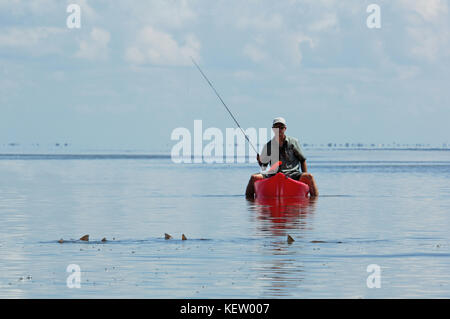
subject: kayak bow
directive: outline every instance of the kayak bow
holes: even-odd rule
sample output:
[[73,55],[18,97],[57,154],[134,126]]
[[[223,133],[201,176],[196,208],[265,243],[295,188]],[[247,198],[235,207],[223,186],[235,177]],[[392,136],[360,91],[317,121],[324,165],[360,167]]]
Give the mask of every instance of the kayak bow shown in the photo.
[[284,197],[307,198],[309,190],[309,186],[304,183],[294,180],[288,177],[282,173],[278,173],[271,177],[256,181],[255,182],[255,188],[256,198],[275,198]]

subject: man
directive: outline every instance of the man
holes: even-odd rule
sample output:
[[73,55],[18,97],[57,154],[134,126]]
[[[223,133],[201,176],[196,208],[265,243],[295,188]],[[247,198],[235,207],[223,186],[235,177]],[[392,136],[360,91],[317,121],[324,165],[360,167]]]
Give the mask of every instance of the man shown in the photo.
[[[282,173],[291,178],[307,184],[309,187],[309,192],[311,197],[318,196],[318,190],[313,176],[309,173],[307,171],[306,159],[302,153],[298,140],[285,134],[287,128],[285,119],[281,117],[278,117],[273,120],[272,128],[275,134],[274,138],[267,143],[262,150],[261,155],[257,154],[257,159],[260,166],[264,168],[281,160],[282,163],[279,168]],[[253,174],[250,179],[246,191],[246,198],[254,198],[255,189],[254,185],[255,181],[273,176],[277,172],[269,172],[269,174],[260,174],[262,173]],[[302,169],[300,173],[299,167]]]

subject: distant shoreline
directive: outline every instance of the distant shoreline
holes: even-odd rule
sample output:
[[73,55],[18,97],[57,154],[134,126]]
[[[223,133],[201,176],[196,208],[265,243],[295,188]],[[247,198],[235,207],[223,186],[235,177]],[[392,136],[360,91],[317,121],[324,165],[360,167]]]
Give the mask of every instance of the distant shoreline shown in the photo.
[[[80,159],[171,159],[171,154],[167,152],[147,152],[140,150],[96,150],[74,151],[61,152],[61,150],[56,150],[45,152],[39,152],[33,153],[28,150],[23,152],[18,152],[15,149],[15,152],[0,152],[0,160],[9,159],[71,159],[75,160]],[[450,151],[450,148],[438,148],[434,147],[430,148],[350,148],[337,148],[332,147],[320,148],[313,148],[305,147],[304,151],[388,151]],[[249,156],[243,156],[243,158],[249,158]]]
[[[30,154],[34,155],[39,154],[56,154],[56,153],[77,155],[84,154],[107,154],[111,155],[120,154],[166,155],[170,157],[171,149],[159,150],[140,148],[130,149],[132,148],[94,148],[78,147],[68,143],[38,144],[40,143],[31,144],[9,143],[0,145],[0,154],[6,154],[11,155],[18,154],[23,155]],[[301,146],[303,150],[335,150],[339,151],[343,150],[356,151],[372,151],[377,150],[400,151],[450,151],[450,144],[445,143],[432,145],[428,144],[413,143],[407,144],[395,144],[353,143],[320,143],[316,144],[310,143],[302,143]],[[263,145],[257,145],[257,148],[261,148]]]

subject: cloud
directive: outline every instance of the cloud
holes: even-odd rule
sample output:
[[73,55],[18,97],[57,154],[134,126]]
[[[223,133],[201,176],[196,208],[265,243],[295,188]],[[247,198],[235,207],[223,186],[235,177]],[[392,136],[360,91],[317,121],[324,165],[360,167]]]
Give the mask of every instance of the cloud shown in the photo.
[[186,35],[182,44],[178,43],[172,36],[171,34],[157,30],[150,26],[147,26],[138,32],[137,38],[133,44],[125,50],[125,58],[128,62],[136,65],[143,64],[147,64],[171,66],[191,65],[190,57],[199,60],[200,43],[196,37],[192,34]]
[[0,0],[0,8],[2,11],[6,11],[14,16],[33,15],[45,15],[56,11],[58,6],[57,7],[58,2],[54,0],[35,0],[31,1],[15,0]]
[[443,0],[400,0],[400,2],[404,8],[408,8],[408,9],[412,10],[418,14],[426,21],[432,21],[441,14],[447,14],[448,12],[447,1]]
[[151,21],[152,26],[157,26],[158,28],[171,29],[180,29],[185,27],[190,22],[195,22],[197,16],[195,11],[191,7],[196,4],[196,1],[188,0],[160,0],[156,1],[134,1],[132,6],[128,1],[122,1],[113,4],[116,6],[116,4],[123,13],[127,13],[133,18],[133,22],[139,25],[146,25]]
[[75,3],[79,5],[80,5],[81,11],[82,19],[85,17],[91,20],[91,21],[97,18],[98,17],[95,11],[87,2],[87,0],[78,0],[74,2],[73,0],[67,0],[68,4]]
[[29,48],[34,47],[40,43],[44,40],[53,35],[61,33],[65,31],[61,28],[47,27],[21,28],[17,27],[11,28],[2,28],[0,32],[0,47],[21,48]]
[[9,28],[0,28],[0,50],[10,50],[14,52],[18,52],[35,57],[53,54],[62,54],[62,46],[67,29],[51,27],[13,27]]
[[310,48],[314,48],[316,44],[316,41],[312,39],[312,38],[301,33],[297,34],[289,35],[286,41],[287,43],[286,48],[287,46],[287,53],[290,58],[291,62],[298,66],[302,63],[302,58],[301,45],[304,43],[308,43]]
[[442,57],[450,56],[450,21],[448,13],[448,6],[446,1],[438,0],[400,0],[400,8],[406,11],[406,33],[409,38],[409,47],[408,54],[413,57],[426,60],[430,62],[438,61]]
[[273,30],[280,29],[283,25],[283,20],[280,14],[270,14],[272,15],[260,14],[262,15],[247,17],[249,16],[240,17],[237,22],[236,27],[243,29],[255,29],[260,31],[267,30]]
[[337,17],[335,13],[330,13],[325,15],[319,20],[310,25],[309,28],[311,31],[320,32],[337,27],[338,23]]
[[243,50],[244,55],[245,55],[250,58],[253,62],[258,63],[265,61],[268,57],[268,54],[261,48],[254,44],[246,44]]
[[31,16],[29,15],[38,16],[44,16],[48,19],[50,15],[53,19],[56,15],[60,18],[61,14],[65,14],[65,11],[63,11],[68,5],[74,3],[80,5],[81,9],[83,15],[90,19],[96,18],[97,16],[94,10],[87,2],[87,0],[65,0],[65,2],[60,0],[0,0],[0,9],[3,11],[7,11],[13,15],[20,16]]
[[102,59],[106,59],[108,56],[108,46],[110,39],[110,32],[106,31],[99,28],[93,28],[89,36],[89,40],[81,40],[79,45],[79,49],[76,53],[75,56],[79,58],[91,60]]
[[255,63],[268,63],[278,67],[280,66],[285,67],[288,65],[299,66],[302,61],[301,45],[304,43],[308,43],[310,48],[315,48],[316,41],[300,32],[297,33],[289,32],[275,38],[270,36],[268,41],[261,36],[257,37],[252,43],[248,43],[244,46],[243,51],[244,55],[246,56]]
[[446,31],[435,32],[429,28],[421,28],[411,27],[407,29],[410,38],[413,40],[413,44],[411,48],[410,54],[414,56],[419,58],[423,58],[431,62],[436,61],[442,56],[450,56],[450,47],[449,38],[450,34],[448,30]]

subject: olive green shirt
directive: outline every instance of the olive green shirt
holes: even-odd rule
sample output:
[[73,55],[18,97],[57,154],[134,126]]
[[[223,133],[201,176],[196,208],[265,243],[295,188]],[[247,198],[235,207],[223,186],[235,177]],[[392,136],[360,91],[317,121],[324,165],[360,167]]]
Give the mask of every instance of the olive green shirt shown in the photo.
[[272,165],[279,161],[283,161],[279,169],[282,173],[287,174],[295,172],[300,171],[300,163],[305,161],[307,159],[303,154],[298,140],[290,136],[286,136],[283,144],[280,148],[278,141],[274,138],[267,143],[264,147],[261,153],[260,157],[263,167],[267,167],[268,164]]

